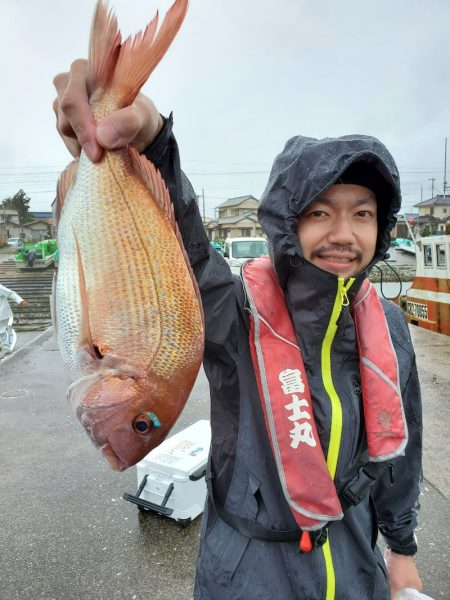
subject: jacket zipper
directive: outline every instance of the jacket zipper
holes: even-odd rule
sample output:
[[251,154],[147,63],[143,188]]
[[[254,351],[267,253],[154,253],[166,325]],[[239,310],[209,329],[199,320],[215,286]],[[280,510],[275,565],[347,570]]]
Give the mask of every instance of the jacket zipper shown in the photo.
[[[333,308],[330,319],[321,349],[321,363],[322,377],[325,390],[329,397],[331,402],[331,421],[329,442],[327,456],[327,466],[333,480],[336,472],[340,446],[342,430],[342,408],[340,400],[333,383],[331,365],[331,349],[337,329],[337,322],[343,307],[349,305],[347,294],[350,288],[354,282],[356,278],[350,278],[346,285],[344,278],[338,278],[338,286]],[[326,575],[326,600],[334,600],[335,596],[335,575],[328,534],[327,542],[322,546],[325,561]]]

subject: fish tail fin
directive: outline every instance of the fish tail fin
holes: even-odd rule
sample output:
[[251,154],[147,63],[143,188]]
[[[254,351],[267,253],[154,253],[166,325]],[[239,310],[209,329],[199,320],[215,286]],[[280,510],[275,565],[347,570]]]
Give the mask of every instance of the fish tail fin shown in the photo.
[[116,99],[119,108],[130,105],[134,100],[142,87],[165,54],[176,35],[184,19],[188,5],[188,0],[176,0],[167,13],[158,31],[158,13],[147,26],[145,30],[121,43],[121,37],[117,27],[117,19],[108,8],[107,0],[99,0],[95,11],[91,35],[88,69],[88,87],[91,98],[107,90],[113,94]]
[[118,29],[117,18],[109,8],[108,4],[108,0],[98,0],[94,14],[91,31],[89,50],[89,57],[87,69],[87,85],[88,93],[91,99],[97,95],[101,95],[104,91],[110,87],[120,50],[121,42],[121,35]]

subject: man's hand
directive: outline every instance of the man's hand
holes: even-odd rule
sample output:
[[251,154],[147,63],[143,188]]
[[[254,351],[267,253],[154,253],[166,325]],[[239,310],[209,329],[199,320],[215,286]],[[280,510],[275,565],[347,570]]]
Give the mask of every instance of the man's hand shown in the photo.
[[391,594],[391,598],[394,598],[399,591],[404,588],[412,588],[421,591],[422,589],[422,584],[416,566],[412,557],[398,554],[387,548],[384,550],[384,558],[387,568],[390,580]]
[[87,81],[87,60],[79,59],[74,61],[69,72],[56,75],[53,82],[57,92],[57,97],[52,105],[57,119],[56,127],[70,153],[75,157],[79,155],[82,147],[91,162],[97,162],[101,157],[104,149],[111,150],[126,146],[130,143],[139,151],[143,151],[157,136],[163,125],[163,121],[151,99],[140,93],[131,106],[116,111],[108,115],[96,127],[88,100]]
[[26,300],[22,300],[19,304],[19,305],[24,307],[29,306],[29,302]]

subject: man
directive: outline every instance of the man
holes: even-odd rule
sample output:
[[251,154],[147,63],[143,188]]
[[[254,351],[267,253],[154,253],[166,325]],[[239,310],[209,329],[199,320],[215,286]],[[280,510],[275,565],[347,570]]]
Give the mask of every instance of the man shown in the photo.
[[2,358],[11,351],[11,346],[12,338],[10,329],[8,325],[10,319],[13,315],[9,302],[9,301],[13,301],[22,306],[28,306],[28,302],[20,297],[16,292],[0,284],[0,358]]
[[[420,396],[414,355],[404,317],[396,306],[375,298],[366,278],[370,266],[384,257],[400,202],[398,174],[393,159],[381,143],[365,135],[322,140],[300,137],[291,139],[275,161],[258,215],[270,242],[271,257],[250,262],[243,268],[242,281],[231,274],[223,258],[212,249],[204,232],[191,185],[181,171],[177,145],[172,133],[172,119],[163,119],[149,100],[140,95],[134,105],[108,116],[95,128],[86,97],[85,61],[75,61],[70,73],[55,77],[58,99],[54,102],[58,129],[72,154],[77,155],[82,147],[93,162],[100,159],[104,148],[113,149],[131,142],[158,167],[169,188],[181,234],[201,290],[206,326],[204,367],[211,386],[212,445],[208,479],[209,497],[203,520],[195,593],[197,600],[266,599],[385,599],[406,587],[422,589],[412,557],[417,550],[414,536],[421,472],[421,421]],[[390,581],[390,591],[383,560],[376,544],[378,527],[389,545],[385,555]]]

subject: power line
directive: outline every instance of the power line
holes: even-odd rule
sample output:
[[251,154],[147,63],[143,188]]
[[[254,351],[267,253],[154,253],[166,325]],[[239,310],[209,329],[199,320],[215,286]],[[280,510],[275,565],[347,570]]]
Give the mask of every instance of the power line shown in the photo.
[[[0,170],[9,170],[10,173],[0,173],[0,177],[9,176],[47,175],[58,175],[65,169],[66,165],[60,166],[38,167],[16,167],[12,166],[8,167],[4,167],[0,166]],[[206,171],[200,172],[194,172],[190,175],[213,175],[258,174],[266,174],[270,171],[270,167],[266,169],[255,171],[234,171],[234,170],[218,172],[210,172]],[[442,169],[424,169],[424,167],[408,167],[412,170],[405,170],[399,169],[400,174],[438,174],[442,173]],[[244,163],[240,161],[235,163],[224,162],[222,161],[189,160],[184,159],[183,164],[190,162],[197,162],[205,164],[224,164],[255,165],[264,163]],[[34,169],[43,169],[40,171],[29,171],[25,169]],[[13,171],[13,169],[24,169],[23,171]]]
[[[55,193],[56,195],[56,186],[55,189],[47,190],[30,190],[26,191],[26,195],[31,194],[50,193]],[[10,193],[8,192],[2,192],[5,193]]]

